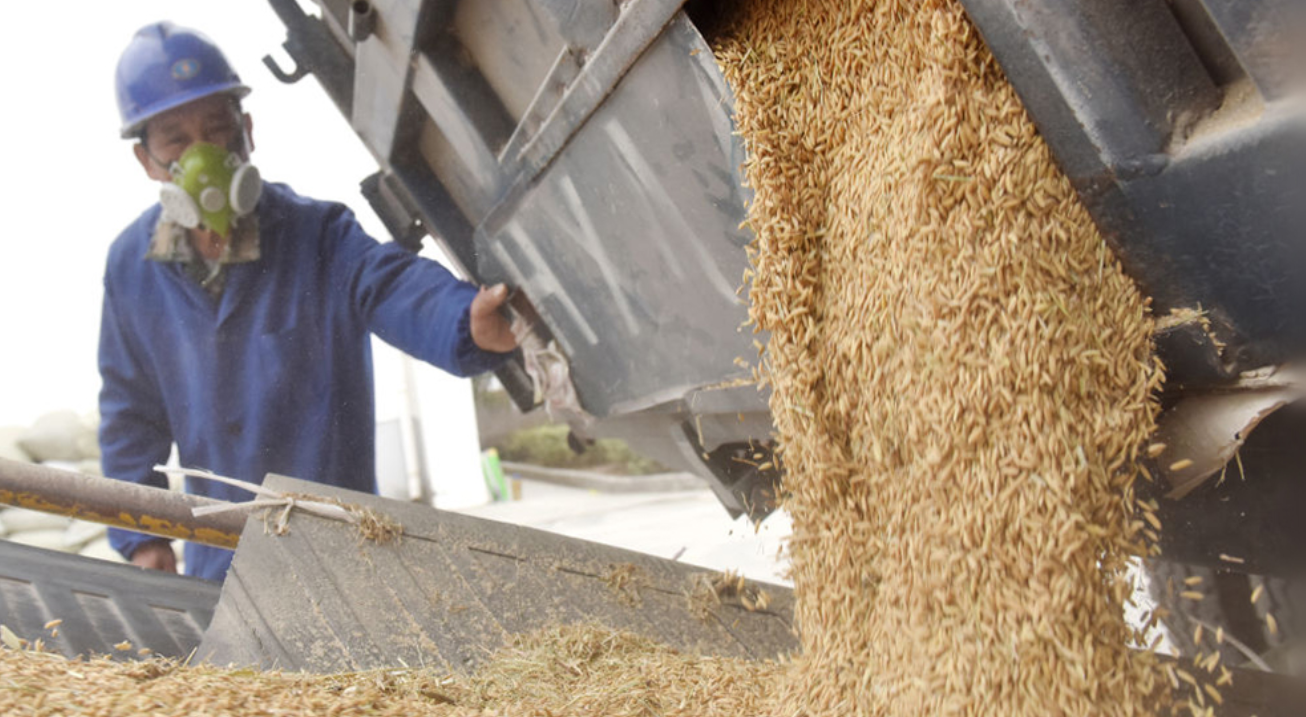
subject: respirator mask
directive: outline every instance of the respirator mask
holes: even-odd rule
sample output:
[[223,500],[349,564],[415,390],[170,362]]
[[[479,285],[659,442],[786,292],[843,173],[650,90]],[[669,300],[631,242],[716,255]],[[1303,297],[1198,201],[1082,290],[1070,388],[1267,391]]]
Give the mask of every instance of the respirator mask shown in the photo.
[[198,142],[191,145],[169,169],[173,181],[162,185],[160,199],[166,218],[186,228],[195,228],[202,225],[224,237],[228,237],[233,223],[237,218],[253,212],[261,195],[262,185],[260,174],[255,166],[243,160],[238,153],[210,143]]

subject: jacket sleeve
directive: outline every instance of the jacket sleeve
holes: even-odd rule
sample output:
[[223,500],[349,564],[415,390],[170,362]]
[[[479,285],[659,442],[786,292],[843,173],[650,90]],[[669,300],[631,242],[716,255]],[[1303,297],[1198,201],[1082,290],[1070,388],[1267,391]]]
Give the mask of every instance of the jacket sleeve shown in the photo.
[[[133,337],[124,330],[110,285],[106,280],[98,360],[102,381],[99,403],[101,418],[99,433],[102,468],[106,476],[161,488],[168,487],[165,478],[154,471],[153,466],[166,462],[169,456],[172,440],[161,395],[154,379],[146,369]],[[144,543],[166,539],[111,527],[108,532],[110,545],[127,559]]]
[[338,279],[348,287],[353,309],[368,329],[387,342],[405,352],[458,376],[471,376],[496,368],[509,355],[484,351],[475,345],[470,333],[470,305],[479,290],[475,285],[458,279],[440,264],[412,253],[393,243],[379,243],[363,231],[350,211],[342,208],[329,222],[328,230],[337,243],[332,265]]

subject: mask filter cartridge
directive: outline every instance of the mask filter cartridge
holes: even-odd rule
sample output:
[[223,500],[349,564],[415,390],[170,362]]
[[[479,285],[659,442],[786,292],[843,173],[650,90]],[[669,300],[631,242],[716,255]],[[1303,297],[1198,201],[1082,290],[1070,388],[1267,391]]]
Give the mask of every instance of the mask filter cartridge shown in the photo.
[[164,184],[161,189],[160,201],[168,219],[187,228],[195,228],[202,225],[224,237],[229,236],[234,219],[253,213],[261,194],[262,184],[258,169],[253,165],[242,161],[238,154],[209,143],[200,142],[191,145],[170,168],[173,182]]

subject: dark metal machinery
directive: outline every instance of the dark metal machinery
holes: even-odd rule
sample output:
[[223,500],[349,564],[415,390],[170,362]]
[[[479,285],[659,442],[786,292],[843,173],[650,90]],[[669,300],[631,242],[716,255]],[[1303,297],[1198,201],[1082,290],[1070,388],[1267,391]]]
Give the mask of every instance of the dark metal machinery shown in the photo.
[[[1157,334],[1158,351],[1167,369],[1161,428],[1202,397],[1239,391],[1240,378],[1253,369],[1292,364],[1306,344],[1306,235],[1306,111],[1304,5],[1293,0],[961,0],[1107,241],[1152,300],[1157,317],[1180,311],[1198,320],[1182,321]],[[1306,409],[1301,403],[1278,410],[1249,435],[1241,429],[1242,448],[1223,470],[1180,501],[1164,498],[1171,458],[1163,457],[1153,466],[1159,482],[1141,488],[1160,497],[1160,546],[1165,560],[1149,562],[1152,598],[1172,612],[1166,622],[1183,652],[1204,649],[1185,640],[1200,619],[1219,626],[1257,654],[1288,649],[1306,633],[1299,576],[1306,572],[1301,546],[1306,543],[1306,481],[1301,478]],[[1183,579],[1199,579],[1209,597],[1201,606],[1176,604],[1172,584]],[[1279,626],[1266,628],[1267,614],[1278,614]]]
[[[1158,350],[1167,368],[1166,406],[1190,393],[1220,387],[1250,370],[1285,363],[1300,354],[1306,334],[1306,281],[1306,240],[1302,198],[1306,198],[1306,84],[1300,83],[1306,66],[1298,41],[1305,38],[1301,4],[1283,0],[1250,3],[1234,0],[1105,0],[1089,3],[1059,0],[963,0],[969,13],[1109,243],[1152,300],[1157,316],[1184,309],[1210,322],[1189,322],[1158,334]],[[1287,413],[1250,449],[1254,483],[1239,500],[1209,498],[1210,486],[1190,503],[1168,503],[1162,513],[1175,528],[1162,538],[1167,554],[1178,559],[1228,567],[1218,556],[1238,548],[1261,569],[1288,570],[1296,556],[1266,535],[1297,535],[1288,522],[1268,530],[1258,519],[1295,509],[1281,499],[1302,493],[1288,457],[1296,441],[1285,441],[1281,424],[1302,424]],[[1280,496],[1272,507],[1255,496]]]
[[[738,471],[729,457],[769,440],[772,429],[764,395],[752,388],[724,390],[750,374],[731,360],[755,354],[750,333],[741,330],[747,301],[738,292],[747,265],[742,143],[733,133],[731,97],[707,43],[676,0],[428,0],[424,2],[319,0],[320,17],[309,16],[292,0],[269,0],[289,31],[285,48],[298,67],[274,72],[289,82],[312,72],[376,158],[382,170],[364,182],[364,193],[397,240],[415,249],[429,232],[466,276],[483,283],[505,281],[518,289],[513,308],[541,318],[535,330],[566,356],[582,408],[597,420],[579,428],[589,434],[623,437],[667,465],[693,470],[707,480],[731,514],[765,515],[773,475]],[[521,409],[538,401],[522,361],[512,361],[497,374]]]
[[1109,243],[1150,297],[1158,316],[1175,309],[1200,310],[1210,321],[1209,333],[1196,323],[1158,336],[1172,387],[1222,383],[1250,369],[1284,362],[1302,348],[1306,325],[1301,315],[1306,289],[1299,279],[1306,267],[1301,199],[1306,197],[1306,124],[1301,109],[1306,87],[1298,83],[1306,66],[1300,51],[1302,9],[1292,0],[1097,0],[962,0],[968,12]]
[[[749,387],[721,389],[748,377],[731,359],[752,354],[752,337],[738,330],[745,313],[736,289],[746,266],[741,144],[732,134],[731,97],[706,42],[678,0],[546,0],[375,2],[320,0],[321,18],[306,16],[293,0],[270,0],[288,27],[287,49],[299,67],[287,80],[312,70],[383,168],[365,183],[365,192],[398,240],[414,246],[429,231],[468,275],[484,282],[506,281],[521,289],[518,299],[567,358],[582,407],[598,419],[589,432],[623,437],[667,464],[688,467],[708,479],[732,514],[767,512],[775,474],[741,470],[733,459],[764,446],[772,430],[763,395]],[[1284,363],[1306,343],[1306,283],[1295,280],[1306,268],[1306,245],[1299,230],[1306,212],[1306,123],[1302,119],[1301,13],[1290,0],[1249,3],[1238,0],[963,0],[966,8],[1109,243],[1151,298],[1158,317],[1177,310],[1202,319],[1177,323],[1157,336],[1168,377],[1166,402],[1226,384],[1250,369]],[[520,362],[512,362],[499,375],[523,409],[536,399]],[[695,19],[711,16],[697,3]]]

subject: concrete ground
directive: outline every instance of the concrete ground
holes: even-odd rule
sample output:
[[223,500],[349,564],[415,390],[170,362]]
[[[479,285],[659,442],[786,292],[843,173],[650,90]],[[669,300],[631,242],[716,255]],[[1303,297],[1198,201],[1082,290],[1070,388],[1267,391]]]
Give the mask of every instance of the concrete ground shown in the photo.
[[697,565],[717,571],[732,570],[754,580],[790,585],[784,575],[786,560],[777,556],[792,528],[787,514],[776,513],[755,529],[744,517],[733,521],[709,489],[648,493],[604,493],[521,479],[521,500],[494,503],[458,511],[466,514],[531,527]]

